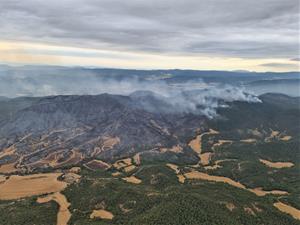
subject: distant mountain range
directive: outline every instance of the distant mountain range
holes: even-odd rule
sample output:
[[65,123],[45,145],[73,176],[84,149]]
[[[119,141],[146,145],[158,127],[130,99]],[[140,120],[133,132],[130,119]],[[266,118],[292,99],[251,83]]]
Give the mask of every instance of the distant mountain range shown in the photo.
[[[275,82],[290,80],[300,80],[300,72],[287,72],[283,73],[265,72],[231,71],[208,71],[186,70],[137,70],[92,68],[70,67],[40,66],[25,66],[15,67],[2,65],[0,68],[0,96],[12,97],[25,96],[71,95],[78,94],[100,94],[106,92],[112,94],[124,94],[122,89],[134,89],[130,92],[138,90],[138,87],[143,87],[159,83],[163,83],[170,86],[198,84],[198,86],[220,84],[238,86],[244,86],[250,84],[252,86],[259,83],[260,85],[264,84],[268,85],[271,80]],[[286,90],[291,88],[295,89],[295,86],[286,88]],[[274,88],[270,92],[277,92]],[[290,94],[288,91],[283,94]],[[290,85],[285,82],[285,86]],[[120,88],[117,88],[121,85],[124,85]]]
[[201,78],[206,82],[224,82],[228,83],[240,81],[250,81],[266,79],[300,79],[300,75],[299,71],[285,72],[255,72],[239,70],[233,71],[198,70],[168,69],[170,70],[146,70],[124,69],[102,68],[69,67],[55,66],[14,66],[0,65],[0,75],[14,75],[18,74],[35,76],[36,75],[40,75],[44,76],[49,75],[63,75],[72,74],[75,76],[79,74],[84,75],[91,74],[89,75],[103,76],[110,79],[112,77],[116,79],[129,78],[135,77],[135,78],[148,80],[160,78],[169,81],[178,81]]

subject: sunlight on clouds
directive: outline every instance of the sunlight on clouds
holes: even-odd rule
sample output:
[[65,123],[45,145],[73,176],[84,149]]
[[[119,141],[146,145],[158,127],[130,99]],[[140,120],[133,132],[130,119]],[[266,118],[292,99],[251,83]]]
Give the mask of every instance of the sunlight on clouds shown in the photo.
[[[22,42],[0,41],[0,63],[17,64],[41,64],[52,65],[75,66],[107,67],[116,68],[156,69],[169,69],[173,68],[184,69],[215,70],[235,70],[237,69],[255,71],[286,71],[297,70],[298,66],[297,62],[293,62],[287,59],[254,59],[230,58],[195,56],[186,56],[160,55],[132,52],[123,52],[73,47],[69,47],[46,44]],[[273,67],[263,66],[266,65],[271,65],[274,64],[290,65],[292,66]]]

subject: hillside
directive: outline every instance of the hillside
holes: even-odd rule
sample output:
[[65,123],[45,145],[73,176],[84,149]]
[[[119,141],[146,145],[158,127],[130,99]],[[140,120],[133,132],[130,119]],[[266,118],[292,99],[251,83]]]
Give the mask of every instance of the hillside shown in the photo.
[[[0,224],[56,224],[56,216],[70,224],[182,224],[186,225],[205,224],[270,224],[283,225],[300,223],[297,216],[299,206],[299,172],[300,167],[299,142],[300,126],[297,122],[300,115],[299,99],[277,94],[266,94],[258,97],[262,102],[253,102],[216,100],[222,107],[217,107],[217,116],[211,119],[200,113],[204,110],[200,105],[196,114],[175,109],[170,100],[150,92],[137,92],[127,96],[103,94],[94,96],[58,96],[24,99],[24,103],[18,99],[4,100],[0,104],[7,106],[16,101],[20,104],[12,108],[8,107],[2,118],[0,131],[1,137],[0,174]],[[34,181],[42,185],[45,181],[47,189],[40,187]],[[39,214],[48,215],[48,221],[44,220]],[[64,213],[60,212],[58,205],[65,208]],[[22,185],[12,185],[17,182]],[[186,92],[185,97],[191,96]],[[54,196],[48,192],[55,192]],[[24,200],[16,201],[20,197]]]

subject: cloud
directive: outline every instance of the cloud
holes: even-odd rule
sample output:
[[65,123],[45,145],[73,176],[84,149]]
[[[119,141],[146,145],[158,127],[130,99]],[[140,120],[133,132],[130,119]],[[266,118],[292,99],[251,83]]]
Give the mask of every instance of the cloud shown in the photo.
[[296,61],[296,62],[300,61],[300,57],[296,57],[296,58],[289,59],[292,61]]
[[261,64],[260,66],[272,68],[286,68],[292,70],[298,70],[300,69],[298,64],[292,63],[263,63],[265,64]]
[[299,2],[292,0],[270,0],[252,1],[230,0],[209,0],[205,1],[193,0],[155,0],[151,1],[145,0],[53,0],[49,1],[37,0],[1,0],[0,23],[1,30],[0,39],[50,43],[61,45],[113,50],[133,51],[174,55],[191,55],[223,57],[260,58],[295,58],[298,53]]

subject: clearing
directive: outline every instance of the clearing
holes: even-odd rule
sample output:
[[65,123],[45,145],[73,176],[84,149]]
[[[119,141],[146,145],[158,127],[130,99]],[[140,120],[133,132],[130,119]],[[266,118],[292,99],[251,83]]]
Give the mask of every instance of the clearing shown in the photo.
[[130,177],[121,178],[127,182],[135,184],[140,184],[142,181],[134,176],[130,176]]
[[24,176],[14,175],[10,176],[6,181],[0,184],[0,200],[8,200],[17,199],[25,197],[28,197],[36,195],[40,195],[55,192],[59,192],[67,187],[67,183],[62,181],[57,180],[58,177],[62,175],[62,173],[47,173],[43,174],[37,174]]
[[293,167],[294,165],[293,163],[289,162],[272,162],[267,160],[261,159],[259,159],[259,161],[269,167],[274,168],[280,169],[281,168],[286,168]]
[[98,218],[112,220],[114,216],[112,213],[106,210],[101,209],[99,210],[93,210],[92,214],[90,216],[91,219]]

